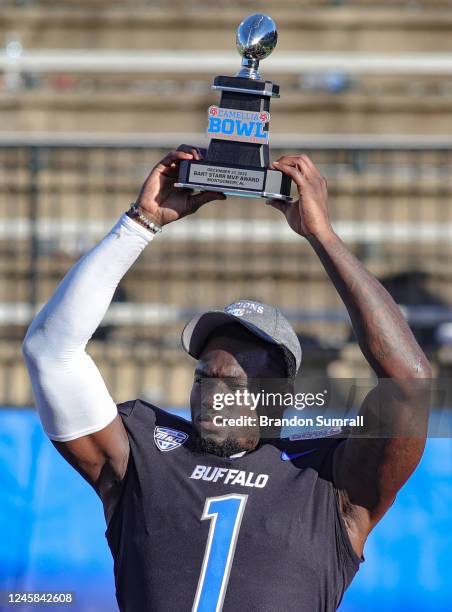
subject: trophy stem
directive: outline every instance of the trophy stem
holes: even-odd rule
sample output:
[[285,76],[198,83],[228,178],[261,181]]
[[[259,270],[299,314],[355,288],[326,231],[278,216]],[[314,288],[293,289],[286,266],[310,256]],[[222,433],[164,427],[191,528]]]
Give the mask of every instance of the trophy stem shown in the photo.
[[254,80],[263,80],[258,70],[259,64],[259,60],[254,58],[250,58],[242,57],[242,67],[240,71],[235,76],[247,78]]

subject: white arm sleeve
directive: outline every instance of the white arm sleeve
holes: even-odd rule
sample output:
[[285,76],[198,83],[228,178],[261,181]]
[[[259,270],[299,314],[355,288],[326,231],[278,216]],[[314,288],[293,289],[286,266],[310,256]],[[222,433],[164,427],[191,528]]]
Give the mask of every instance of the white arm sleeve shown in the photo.
[[116,288],[122,278],[154,235],[124,214],[108,234],[75,264],[60,283],[52,297],[31,323],[23,344],[24,357],[30,376],[36,404],[44,429],[51,439],[57,441],[68,441],[100,430],[109,424],[117,414],[117,409],[96,366],[85,350],[87,343],[102,320],[109,306]]

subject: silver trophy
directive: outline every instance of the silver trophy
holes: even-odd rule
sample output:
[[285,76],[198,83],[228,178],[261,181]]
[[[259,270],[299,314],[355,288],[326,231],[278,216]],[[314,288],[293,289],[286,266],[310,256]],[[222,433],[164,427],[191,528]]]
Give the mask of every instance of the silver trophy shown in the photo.
[[248,17],[241,22],[237,30],[236,45],[242,57],[242,69],[234,76],[216,76],[212,88],[221,91],[221,104],[209,106],[207,134],[211,142],[203,160],[189,160],[181,162],[178,182],[174,186],[184,188],[217,191],[236,196],[272,198],[290,201],[291,180],[288,176],[269,167],[269,144],[270,98],[279,98],[279,86],[262,78],[258,71],[259,61],[269,56],[276,45],[278,37],[275,22],[267,15],[257,14]]
[[236,45],[238,51],[242,57],[242,69],[235,75],[242,77],[258,80],[263,80],[258,71],[259,61],[269,56],[276,46],[278,37],[275,22],[268,16],[261,14],[255,14],[244,19],[240,24],[237,30],[236,39]]

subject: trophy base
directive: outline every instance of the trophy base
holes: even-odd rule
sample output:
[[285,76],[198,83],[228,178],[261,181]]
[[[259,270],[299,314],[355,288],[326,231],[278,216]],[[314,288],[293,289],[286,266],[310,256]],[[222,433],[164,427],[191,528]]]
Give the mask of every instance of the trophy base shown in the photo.
[[206,161],[184,160],[180,165],[179,180],[174,187],[220,192],[230,195],[242,197],[256,197],[270,199],[277,199],[289,202],[293,200],[290,195],[291,181],[290,177],[277,170],[255,167],[213,163]]
[[268,199],[277,199],[289,202],[293,201],[293,197],[280,194],[263,191],[256,191],[225,188],[221,188],[217,186],[209,186],[191,183],[175,183],[174,186],[180,188],[195,189],[201,191],[211,191],[224,193],[226,195],[241,197],[258,197]]

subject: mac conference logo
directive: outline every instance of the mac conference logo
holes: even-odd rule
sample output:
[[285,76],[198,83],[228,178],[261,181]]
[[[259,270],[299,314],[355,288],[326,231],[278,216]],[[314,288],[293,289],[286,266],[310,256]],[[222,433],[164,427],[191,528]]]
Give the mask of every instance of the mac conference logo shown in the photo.
[[173,450],[179,447],[185,443],[189,436],[184,432],[165,427],[156,426],[154,430],[154,440],[157,447],[160,451],[165,452]]

